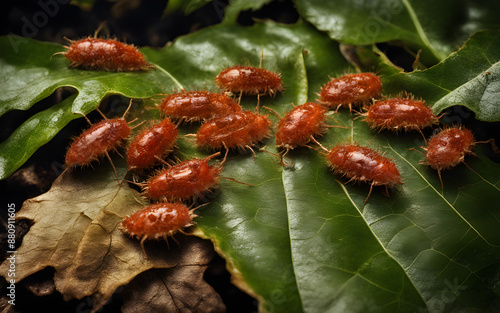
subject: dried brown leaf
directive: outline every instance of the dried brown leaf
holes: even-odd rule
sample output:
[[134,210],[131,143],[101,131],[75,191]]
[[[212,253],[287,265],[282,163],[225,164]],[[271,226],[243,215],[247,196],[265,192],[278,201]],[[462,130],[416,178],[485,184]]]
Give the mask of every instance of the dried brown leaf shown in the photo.
[[[123,218],[142,207],[137,192],[124,184],[120,187],[110,166],[103,162],[95,170],[89,169],[68,172],[59,177],[48,192],[37,197],[26,201],[17,215],[17,219],[29,219],[33,224],[16,253],[16,280],[19,281],[47,267],[55,268],[54,281],[56,288],[63,296],[65,300],[90,296],[94,297],[94,310],[98,310],[108,301],[117,288],[130,282],[139,274],[151,269],[182,268],[182,261],[189,257],[198,258],[195,254],[207,252],[190,250],[184,252],[183,248],[171,243],[169,249],[165,242],[145,243],[149,259],[145,257],[138,241],[123,234],[117,227]],[[123,177],[126,171],[123,162],[115,162],[119,175]],[[0,265],[0,273],[6,277],[8,263]]]

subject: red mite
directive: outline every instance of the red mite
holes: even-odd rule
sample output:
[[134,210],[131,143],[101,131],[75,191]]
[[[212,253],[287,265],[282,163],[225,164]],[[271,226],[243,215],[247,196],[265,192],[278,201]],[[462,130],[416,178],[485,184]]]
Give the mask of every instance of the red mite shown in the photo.
[[67,52],[55,53],[64,55],[71,62],[70,66],[75,67],[80,67],[91,70],[114,71],[139,71],[155,67],[146,61],[144,57],[134,46],[110,39],[102,39],[90,37],[75,41],[70,40],[71,46],[65,46]]
[[[70,168],[78,166],[85,166],[98,159],[103,156],[106,156],[114,167],[108,152],[112,150],[115,150],[121,145],[122,141],[130,135],[131,129],[124,117],[127,113],[130,107],[130,104],[129,107],[125,112],[121,118],[107,119],[93,125],[74,140],[66,154],[65,161],[67,168]],[[118,182],[118,177],[115,169],[114,169]]]
[[174,166],[162,170],[155,176],[148,180],[145,184],[143,195],[154,201],[166,201],[170,202],[194,199],[217,186],[218,184],[220,172],[222,171],[222,164],[218,166],[208,165],[208,161],[221,153],[219,152],[204,159],[199,159],[195,158],[187,161],[182,162]]
[[370,190],[365,202],[366,203],[371,193],[373,186],[380,186],[393,187],[402,183],[401,176],[395,164],[389,159],[381,155],[375,151],[369,148],[353,144],[341,144],[334,147],[329,151],[320,145],[324,150],[328,152],[327,157],[328,162],[336,174],[340,174],[349,178],[349,181],[361,181],[370,183]]
[[402,129],[405,130],[421,130],[421,129],[438,123],[438,119],[430,108],[424,105],[423,101],[416,101],[412,99],[399,98],[395,99],[390,99],[376,102],[368,108],[368,111],[362,115],[366,117],[365,120],[367,123],[371,124],[372,128],[377,128],[397,131]]
[[437,170],[442,186],[443,186],[441,175],[441,170],[453,167],[464,161],[465,155],[468,154],[473,154],[472,149],[475,143],[473,134],[469,129],[450,127],[443,130],[430,138],[427,146],[422,149],[427,151],[425,164],[428,165]]
[[127,152],[127,163],[129,168],[135,170],[140,170],[148,168],[158,163],[167,154],[171,151],[175,143],[178,133],[176,126],[167,118],[157,124],[140,132],[129,146]]
[[273,95],[277,92],[283,90],[282,80],[280,74],[272,72],[266,69],[247,66],[242,66],[239,65],[227,68],[221,71],[215,79],[216,84],[223,90],[238,93],[236,92],[252,95],[257,95],[268,94]]
[[250,148],[252,151],[251,146],[269,136],[269,131],[271,122],[266,115],[259,115],[248,111],[245,111],[209,120],[201,126],[196,136],[197,141],[197,145],[213,149],[230,148],[228,149],[241,148]]
[[148,206],[134,213],[123,220],[119,227],[124,233],[132,237],[136,237],[140,239],[140,243],[144,253],[147,257],[144,247],[144,241],[150,239],[158,239],[162,238],[166,240],[171,236],[178,232],[182,232],[183,228],[194,225],[193,219],[197,216],[184,205],[179,203],[156,203]]
[[164,114],[175,120],[195,121],[204,120],[229,114],[239,112],[241,112],[241,106],[230,98],[222,94],[205,91],[191,91],[187,92],[183,92],[167,95],[161,102],[160,109]]
[[278,129],[276,133],[276,145],[287,149],[288,150],[300,146],[304,146],[310,141],[313,136],[323,134],[326,130],[327,126],[325,123],[325,114],[327,110],[322,106],[318,104],[309,102],[296,107],[286,114],[287,115],[278,122]]
[[322,88],[318,102],[329,107],[338,109],[341,106],[348,107],[351,111],[353,106],[359,106],[367,103],[372,99],[380,96],[382,89],[382,84],[380,79],[378,76],[371,73],[359,73],[355,74],[350,74],[342,76],[339,78],[333,79]]

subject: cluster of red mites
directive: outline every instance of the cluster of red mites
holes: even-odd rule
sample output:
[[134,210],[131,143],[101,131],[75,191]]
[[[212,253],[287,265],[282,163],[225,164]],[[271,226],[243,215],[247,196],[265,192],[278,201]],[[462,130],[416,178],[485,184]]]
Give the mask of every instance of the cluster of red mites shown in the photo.
[[[373,186],[393,187],[402,183],[401,176],[395,164],[390,159],[367,147],[360,146],[356,144],[339,144],[329,150],[320,145],[314,137],[323,134],[328,126],[325,122],[325,114],[328,109],[333,109],[337,110],[341,107],[348,107],[351,112],[354,108],[366,110],[361,115],[365,117],[365,121],[372,127],[380,130],[405,131],[417,130],[421,133],[423,128],[439,123],[439,118],[434,115],[433,111],[420,100],[415,100],[412,96],[389,99],[377,100],[382,94],[382,84],[380,79],[377,75],[370,73],[358,73],[345,75],[331,80],[324,86],[319,94],[318,104],[308,102],[291,110],[279,123],[276,135],[276,145],[287,150],[282,157],[290,150],[300,146],[306,146],[311,139],[319,144],[326,152],[327,161],[335,172],[346,177],[351,181],[362,181],[370,184],[370,190],[366,202],[371,193]],[[441,180],[440,171],[463,162],[465,154],[472,153],[474,138],[470,131],[462,128],[450,127],[433,136],[425,148],[427,152],[425,164],[437,170]]]
[[[351,110],[355,107],[365,109],[365,113],[360,114],[371,127],[381,130],[404,131],[416,130],[422,133],[422,129],[439,123],[439,118],[434,115],[433,111],[420,100],[415,100],[412,96],[380,100],[374,100],[381,97],[382,83],[376,75],[370,73],[349,74],[332,80],[323,87],[318,102],[331,108],[338,109],[342,106],[347,107]],[[340,144],[330,150],[324,149],[328,152],[327,157],[329,163],[335,172],[343,175],[354,181],[365,181],[371,184],[370,193],[373,186],[381,185],[391,187],[402,183],[400,173],[393,162],[371,149],[353,144]],[[425,164],[437,170],[441,181],[441,170],[453,167],[464,161],[465,155],[472,153],[472,148],[475,143],[472,133],[468,129],[454,127],[450,127],[442,130],[431,138],[427,146],[422,148],[427,151]]]
[[[373,101],[381,97],[382,85],[380,78],[373,73],[357,73],[332,79],[321,89],[319,103],[308,102],[295,107],[280,120],[276,134],[276,146],[287,150],[282,157],[290,150],[300,146],[306,146],[312,139],[325,150],[328,162],[336,173],[346,176],[351,181],[362,181],[370,184],[370,194],[373,186],[392,187],[402,183],[401,176],[395,164],[390,160],[372,149],[354,144],[340,144],[329,150],[320,145],[314,137],[323,134],[329,126],[325,122],[327,109],[352,108],[365,108],[366,112],[361,114],[372,127],[381,130],[405,131],[416,130],[421,132],[422,128],[438,123],[438,119],[424,102],[410,97]],[[167,118],[141,131],[129,144],[127,152],[127,163],[130,170],[140,173],[161,163],[174,148],[178,133],[177,126],[170,121],[185,122],[199,121],[203,123],[195,137],[197,145],[209,150],[227,150],[248,149],[269,136],[271,122],[267,116],[243,110],[239,103],[225,93],[255,95],[273,94],[284,89],[280,75],[264,69],[237,65],[225,69],[214,79],[222,93],[206,91],[184,91],[165,96],[158,108]],[[208,165],[208,161],[221,154],[218,152],[204,159],[194,158],[158,171],[143,184],[143,194],[154,203],[124,219],[120,226],[122,231],[139,239],[144,251],[144,240],[166,238],[194,224],[193,219],[196,215],[183,202],[192,200],[217,187],[225,157],[219,166]],[[66,52],[60,53],[71,61],[71,66],[93,70],[116,71],[136,71],[154,68],[135,47],[113,40],[88,37],[71,43]],[[66,155],[66,164],[68,168],[87,165],[105,155],[111,161],[108,152],[117,149],[130,134],[132,129],[124,118],[128,110],[121,118],[106,119],[90,127],[73,142]],[[432,137],[426,147],[426,164],[437,170],[441,179],[440,171],[463,162],[465,154],[471,153],[475,142],[471,132],[461,128],[447,128]]]
[[[184,122],[202,121],[203,123],[197,135],[197,145],[204,148],[219,150],[225,148],[226,152],[231,149],[249,149],[253,151],[251,147],[269,136],[271,122],[266,115],[257,114],[250,111],[243,111],[239,103],[223,93],[218,93],[205,91],[184,91],[168,95],[162,101],[158,109],[167,117],[158,123],[142,130],[130,143],[127,150],[127,163],[130,170],[139,174],[163,162],[166,156],[173,151],[178,134],[177,126],[170,121]],[[192,200],[217,187],[225,158],[219,166],[208,165],[208,161],[221,153],[218,152],[204,159],[191,159],[158,171],[155,175],[142,184],[144,196],[157,203],[146,207],[126,218],[120,226],[123,232],[141,239],[141,245],[144,250],[143,242],[150,238],[165,238],[193,224],[194,213],[180,202]],[[75,41],[70,40],[70,46],[66,46],[67,51],[58,53],[63,55],[71,61],[70,66],[99,71],[139,71],[154,68],[134,46],[110,39],[101,39],[94,36]],[[108,152],[117,149],[129,136],[132,129],[125,119],[125,113],[122,118],[106,119],[92,126],[73,141],[66,155],[66,165],[69,168],[88,165],[104,155],[111,161]],[[272,95],[283,89],[280,75],[265,69],[246,66],[234,66],[223,70],[214,80],[222,92],[239,93],[253,95]]]
[[[317,103],[308,102],[293,109],[279,122],[276,137],[276,145],[287,150],[284,155],[290,150],[300,146],[305,146],[312,140],[319,144],[314,137],[323,134],[329,126],[325,122],[327,109],[338,109],[343,106],[350,109],[364,105],[368,105],[373,99],[380,96],[382,89],[382,84],[379,77],[371,73],[348,74],[339,78],[333,79],[324,86],[319,94],[320,98]],[[369,182],[371,187],[380,185],[391,187],[401,183],[401,176],[394,163],[370,148],[359,146],[355,144],[340,144],[329,150],[320,145],[327,153],[326,155],[328,162],[336,173],[346,176],[351,180]]]
[[[141,246],[146,238],[165,238],[186,227],[192,225],[194,214],[184,206],[182,210],[178,202],[194,200],[209,191],[217,187],[225,157],[219,166],[209,165],[207,161],[220,154],[220,151],[204,159],[195,158],[161,170],[143,184],[143,195],[155,202],[167,201],[162,204],[154,204],[126,218],[121,225],[121,229],[127,234],[141,238]],[[218,93],[205,91],[184,91],[168,95],[163,99],[159,107],[160,111],[167,117],[180,122],[184,121],[188,122],[201,121],[202,124],[196,136],[197,145],[209,150],[215,150],[226,149],[226,156],[229,149],[249,149],[253,151],[251,147],[269,136],[271,122],[266,115],[262,115],[248,111],[243,111],[239,103],[223,93]],[[279,75],[261,68],[234,66],[222,71],[215,80],[222,90],[250,94],[272,94],[282,89],[281,79]],[[152,220],[159,223],[167,224],[164,229],[159,226],[152,227],[147,223]],[[164,213],[176,217],[176,222],[163,218]]]

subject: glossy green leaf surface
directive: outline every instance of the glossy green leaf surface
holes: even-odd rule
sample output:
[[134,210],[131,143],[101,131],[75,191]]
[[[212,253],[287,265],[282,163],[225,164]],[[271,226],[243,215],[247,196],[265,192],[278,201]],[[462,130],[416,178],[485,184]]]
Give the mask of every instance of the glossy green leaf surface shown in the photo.
[[110,94],[120,94],[135,98],[144,98],[160,92],[165,88],[181,87],[171,77],[168,72],[159,70],[152,70],[140,72],[108,72],[77,69],[69,67],[70,61],[61,55],[53,55],[66,49],[59,44],[40,42],[16,36],[1,37],[0,46],[3,52],[0,61],[0,70],[3,74],[0,81],[2,87],[0,112],[0,116],[12,110],[26,110],[42,99],[53,93],[56,89],[65,86],[72,87],[77,90],[78,94],[72,105],[72,111],[86,114],[95,109],[101,99]]
[[[404,184],[388,190],[389,196],[384,195],[384,187],[375,187],[367,203],[363,206],[370,189],[365,183],[355,184],[333,174],[322,154],[312,149],[299,148],[289,152],[284,160],[291,166],[283,169],[277,156],[255,149],[256,157],[250,152],[229,154],[221,176],[228,177],[253,185],[249,186],[222,179],[216,192],[205,195],[210,204],[198,209],[196,234],[213,240],[218,252],[225,257],[235,283],[260,301],[261,312],[495,312],[499,307],[500,259],[500,211],[498,205],[500,194],[500,167],[483,156],[480,144],[476,149],[477,156],[465,157],[470,169],[463,164],[442,172],[444,191],[435,170],[420,164],[423,156],[416,150],[425,143],[419,133],[373,132],[362,119],[342,109],[337,113],[329,112],[328,124],[347,128],[332,128],[319,140],[327,149],[340,142],[354,141],[372,148],[392,159],[400,171]],[[261,106],[270,107],[282,115],[296,105],[315,100],[320,89],[329,79],[353,70],[342,57],[337,44],[308,24],[282,25],[271,22],[258,22],[252,27],[216,26],[179,38],[171,45],[159,50],[147,48],[141,49],[149,61],[158,66],[157,70],[142,75],[157,75],[167,82],[154,83],[163,92],[170,92],[180,86],[190,90],[205,88],[215,90],[213,79],[225,67],[237,64],[258,66],[262,51],[264,67],[282,74],[285,90],[274,97],[261,96]],[[179,148],[175,153],[181,159],[206,156],[212,152],[200,150],[187,138],[179,138]],[[131,116],[141,119],[159,118],[157,110],[131,111]],[[256,97],[244,96],[241,102],[245,109],[255,110]],[[272,131],[271,137],[264,142],[263,149],[277,154]],[[384,81],[393,82],[391,92],[397,90],[395,72],[388,71]],[[182,134],[196,132],[197,124],[181,127]],[[278,119],[271,115],[275,125]]]
[[384,188],[375,189],[364,208],[363,203],[369,191],[369,186],[361,184],[346,184],[347,179],[334,178],[322,157],[308,152],[298,154],[295,160],[295,171],[284,171],[285,192],[290,199],[287,204],[295,272],[306,312],[333,312],[347,310],[354,312],[438,312],[440,307],[446,312],[465,310],[473,312],[487,312],[499,296],[488,287],[497,272],[500,254],[497,228],[500,212],[495,203],[499,196],[498,166],[485,159],[466,160],[477,173],[472,172],[463,165],[444,174],[444,193],[435,171],[420,164],[422,154],[407,149],[418,147],[423,141],[416,135],[373,134],[362,120],[350,123],[350,118],[344,115],[341,120],[352,129],[331,131],[321,142],[327,147],[350,138],[384,153],[396,163],[405,184],[390,190],[390,199],[382,194]]
[[386,93],[395,95],[403,89],[425,100],[431,105],[436,115],[448,108],[455,106],[465,106],[475,113],[475,117],[480,120],[489,122],[500,121],[500,99],[498,95],[500,88],[500,31],[483,31],[477,33],[470,38],[462,48],[438,64],[428,69],[405,73],[396,68],[385,59],[379,57],[380,62],[377,69],[382,75]]
[[[282,172],[278,157],[265,153],[258,153],[255,160],[250,152],[242,156],[230,154],[222,176],[232,177],[257,186],[251,187],[222,180],[220,190],[210,206],[200,210],[198,225],[205,235],[215,242],[218,250],[226,256],[240,286],[262,300],[262,307],[277,312],[289,312],[301,307],[301,301],[295,283],[289,238],[285,196],[283,192]],[[222,68],[236,64],[259,65],[261,52],[264,51],[264,67],[281,73],[286,91],[273,98],[261,97],[261,104],[282,112],[292,109],[292,103],[299,104],[316,97],[315,92],[332,76],[341,75],[348,67],[347,62],[341,58],[338,46],[306,24],[291,26],[263,23],[248,29],[240,27],[216,27],[178,39],[167,52],[159,51],[144,51],[148,56],[163,67],[186,72],[197,74],[178,81],[185,86],[189,84],[201,86],[207,81],[207,88],[213,88],[213,80]],[[243,97],[243,103],[246,109],[255,109],[256,97]],[[274,149],[270,140],[264,149]],[[212,38],[208,43],[201,38]],[[198,62],[189,62],[193,57]]]
[[29,158],[39,147],[48,142],[66,125],[72,120],[82,116],[72,114],[71,109],[71,105],[75,98],[74,94],[59,103],[42,112],[35,114],[27,120],[19,127],[4,141],[0,143],[0,178],[6,178],[26,162]]
[[301,16],[315,25],[318,29],[328,32],[330,37],[341,42],[354,45],[362,45],[392,41],[398,41],[411,48],[415,51],[422,49],[422,59],[426,64],[431,65],[445,58],[450,53],[458,48],[473,33],[480,30],[500,27],[496,14],[500,9],[500,3],[496,1],[463,1],[445,0],[441,1],[421,0],[365,0],[360,1],[340,0],[336,1],[310,0],[295,0],[294,2]]
[[[5,141],[0,144],[0,179],[5,179],[27,160],[38,148],[49,141],[66,125],[73,119],[83,117],[79,113],[87,114],[97,108],[102,99],[111,94],[119,94],[134,98],[144,98],[161,93],[165,90],[179,89],[183,87],[166,71],[157,69],[143,72],[131,72],[123,73],[82,70],[69,67],[70,62],[63,56],[53,54],[65,50],[60,44],[41,42],[15,36],[0,37],[0,48],[2,52],[0,59],[0,117],[12,110],[27,110],[41,100],[52,94],[59,87],[70,87],[76,89],[77,95],[35,115],[26,121]],[[40,128],[46,128],[40,136]]]

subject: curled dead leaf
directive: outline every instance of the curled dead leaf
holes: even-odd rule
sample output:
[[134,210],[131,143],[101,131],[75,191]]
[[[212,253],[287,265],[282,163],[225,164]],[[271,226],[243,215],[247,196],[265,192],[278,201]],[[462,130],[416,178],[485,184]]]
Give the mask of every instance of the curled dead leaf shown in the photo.
[[[92,296],[94,301],[93,312],[106,304],[118,287],[125,285],[130,282],[138,275],[153,269],[170,269],[164,277],[172,277],[192,276],[190,284],[203,284],[203,272],[213,255],[213,249],[205,243],[199,243],[200,239],[190,236],[183,238],[181,245],[171,244],[169,248],[165,242],[148,242],[145,246],[150,259],[146,259],[138,241],[123,234],[117,227],[123,218],[142,207],[137,192],[124,185],[120,187],[117,183],[113,170],[109,164],[103,163],[94,170],[90,169],[68,172],[59,177],[48,192],[37,197],[26,201],[17,215],[17,219],[29,219],[33,224],[16,253],[16,278],[18,282],[31,275],[49,267],[55,268],[54,284],[65,300],[76,299]],[[210,301],[217,303],[216,307],[223,306],[220,299],[207,283],[198,292],[208,292]],[[193,296],[192,292],[186,296],[182,294],[182,288],[176,294],[175,299],[205,298],[204,294]],[[126,166],[122,160],[115,163],[119,175],[124,176],[126,172]],[[8,264],[4,263],[0,266],[0,274],[7,277]],[[148,283],[157,284],[159,281],[142,280],[142,289],[148,289]],[[182,300],[183,306],[196,305],[204,301],[193,303]],[[186,269],[194,265],[196,269],[187,274]],[[163,285],[168,282],[168,278],[160,278]]]

